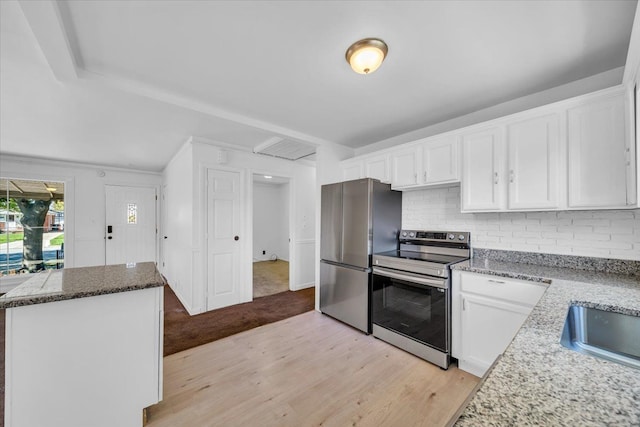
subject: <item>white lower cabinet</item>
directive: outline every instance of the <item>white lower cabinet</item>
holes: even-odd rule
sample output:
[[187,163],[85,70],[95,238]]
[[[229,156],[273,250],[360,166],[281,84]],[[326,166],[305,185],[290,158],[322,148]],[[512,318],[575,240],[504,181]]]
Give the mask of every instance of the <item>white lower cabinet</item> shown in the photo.
[[143,425],[143,409],[162,400],[163,374],[163,286],[145,289],[16,307],[6,309],[6,358],[5,425],[14,427],[27,426],[69,427],[138,427]]
[[458,359],[460,369],[477,376],[482,377],[491,366],[499,355],[503,353],[545,291],[547,286],[538,283],[474,273],[454,271],[452,285],[452,356]]

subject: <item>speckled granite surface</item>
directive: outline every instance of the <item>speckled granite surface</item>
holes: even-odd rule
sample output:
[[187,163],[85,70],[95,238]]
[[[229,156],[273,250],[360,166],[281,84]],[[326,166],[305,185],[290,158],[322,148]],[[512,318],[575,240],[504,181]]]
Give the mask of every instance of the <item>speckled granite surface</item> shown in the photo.
[[566,426],[636,426],[640,425],[640,370],[572,351],[559,344],[569,305],[573,302],[591,304],[599,308],[631,314],[640,314],[640,277],[509,262],[474,258],[466,265],[455,266],[462,270],[509,277],[551,280],[551,284],[521,329],[494,368],[488,375],[455,424],[457,426],[538,426],[543,425]]
[[124,264],[116,265],[76,268],[67,268],[60,270],[49,270],[35,275],[0,298],[0,309],[66,300],[143,289],[153,287],[164,286],[165,282],[153,262],[144,262],[128,266]]
[[509,251],[478,248],[473,248],[472,253],[472,258],[479,260],[489,259],[490,260],[504,262],[515,262],[519,264],[530,264],[551,267],[567,268],[575,270],[581,270],[596,271],[640,276],[640,261],[577,256],[514,251]]

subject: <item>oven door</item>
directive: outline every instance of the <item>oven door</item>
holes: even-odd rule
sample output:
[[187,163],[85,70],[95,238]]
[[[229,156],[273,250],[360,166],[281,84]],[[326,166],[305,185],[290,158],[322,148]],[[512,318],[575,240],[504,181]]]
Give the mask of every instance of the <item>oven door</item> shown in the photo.
[[449,298],[448,280],[436,277],[427,276],[394,270],[390,270],[376,267],[373,271],[372,288],[372,323],[403,335],[446,353],[449,353],[449,326],[450,318],[449,309],[450,305]]

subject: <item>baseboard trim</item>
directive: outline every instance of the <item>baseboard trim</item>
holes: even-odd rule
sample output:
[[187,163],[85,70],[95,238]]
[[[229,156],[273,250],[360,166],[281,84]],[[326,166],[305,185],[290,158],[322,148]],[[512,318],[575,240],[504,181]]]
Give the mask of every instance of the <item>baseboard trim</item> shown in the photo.
[[315,282],[307,282],[309,283],[298,284],[297,286],[293,286],[290,288],[292,291],[296,291],[308,288],[313,287],[315,286]]
[[168,285],[172,290],[180,302],[184,307],[189,315],[192,316],[198,314],[200,314],[200,312],[194,311],[190,305],[186,302],[177,289],[176,289],[168,283]]

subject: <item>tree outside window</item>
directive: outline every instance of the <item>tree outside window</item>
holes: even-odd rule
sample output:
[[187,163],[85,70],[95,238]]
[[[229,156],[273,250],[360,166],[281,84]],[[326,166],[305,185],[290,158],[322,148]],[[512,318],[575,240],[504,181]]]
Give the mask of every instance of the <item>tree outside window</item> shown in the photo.
[[8,275],[37,272],[47,269],[63,268],[64,264],[64,183],[44,181],[4,178],[0,178],[0,275]]

